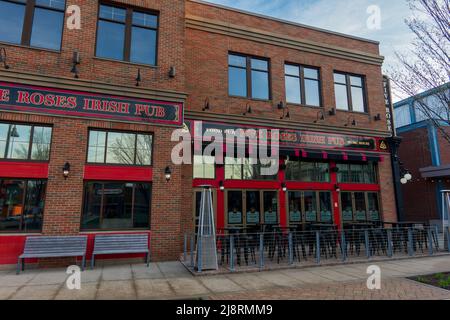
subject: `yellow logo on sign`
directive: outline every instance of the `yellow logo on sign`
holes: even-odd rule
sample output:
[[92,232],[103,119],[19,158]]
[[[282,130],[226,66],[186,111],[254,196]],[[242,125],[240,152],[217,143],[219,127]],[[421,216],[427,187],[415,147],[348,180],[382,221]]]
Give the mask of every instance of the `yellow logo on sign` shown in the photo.
[[380,144],[380,149],[385,150],[387,149],[387,145],[386,145],[385,141],[381,141]]

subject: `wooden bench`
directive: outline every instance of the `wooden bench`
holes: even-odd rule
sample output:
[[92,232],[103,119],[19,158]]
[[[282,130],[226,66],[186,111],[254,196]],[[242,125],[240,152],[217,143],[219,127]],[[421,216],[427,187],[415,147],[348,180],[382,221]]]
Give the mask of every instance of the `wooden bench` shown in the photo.
[[85,261],[87,241],[87,236],[31,236],[26,238],[23,254],[18,257],[17,270],[17,274],[25,269],[25,258],[40,258],[63,257],[82,257],[82,270],[84,270],[85,265]]
[[91,260],[91,268],[93,268],[95,264],[95,255],[102,254],[117,254],[140,253],[146,253],[146,258],[145,258],[147,266],[149,266],[149,255],[148,234],[114,234],[110,235],[95,235],[94,248]]

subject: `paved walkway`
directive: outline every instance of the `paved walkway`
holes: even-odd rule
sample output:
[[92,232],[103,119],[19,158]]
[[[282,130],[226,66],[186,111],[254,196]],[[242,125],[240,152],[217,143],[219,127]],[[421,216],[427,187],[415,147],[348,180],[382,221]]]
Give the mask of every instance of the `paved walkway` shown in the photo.
[[67,290],[65,283],[67,275],[64,269],[29,270],[17,275],[12,271],[0,271],[0,299],[180,299],[184,298],[223,299],[450,299],[450,291],[443,290],[414,282],[404,278],[416,275],[450,271],[450,256],[402,260],[377,263],[382,273],[381,290],[372,291],[367,289],[366,284],[367,277],[366,270],[370,263],[347,265],[270,271],[264,272],[232,274],[212,276],[193,276],[178,262],[152,263],[149,268],[142,264],[108,266],[98,267],[94,270],[87,270],[81,274],[81,290]]

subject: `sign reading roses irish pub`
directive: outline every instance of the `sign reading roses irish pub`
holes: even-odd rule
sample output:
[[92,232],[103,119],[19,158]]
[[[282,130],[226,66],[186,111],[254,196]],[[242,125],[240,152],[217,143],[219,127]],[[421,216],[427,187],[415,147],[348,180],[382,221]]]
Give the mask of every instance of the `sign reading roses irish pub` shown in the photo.
[[114,96],[47,88],[42,87],[21,85],[0,82],[0,110],[9,111],[19,111],[42,114],[101,119],[130,122],[151,123],[180,126],[183,122],[183,104],[179,103]]

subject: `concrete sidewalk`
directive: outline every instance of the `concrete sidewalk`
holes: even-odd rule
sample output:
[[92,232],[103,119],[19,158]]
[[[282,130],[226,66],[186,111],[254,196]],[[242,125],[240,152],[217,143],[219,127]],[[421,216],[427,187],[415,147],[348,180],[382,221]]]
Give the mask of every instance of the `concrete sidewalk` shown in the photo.
[[153,263],[147,268],[145,264],[121,265],[97,267],[93,270],[87,270],[81,274],[81,290],[67,290],[65,282],[67,275],[64,269],[29,270],[17,276],[14,271],[0,272],[0,299],[184,299],[355,299],[450,299],[450,292],[404,279],[411,276],[450,271],[450,255],[424,258],[381,262],[376,263],[382,270],[382,289],[378,291],[368,290],[366,286],[367,275],[366,270],[371,263],[283,270],[210,276],[192,276],[180,262],[169,262]]

